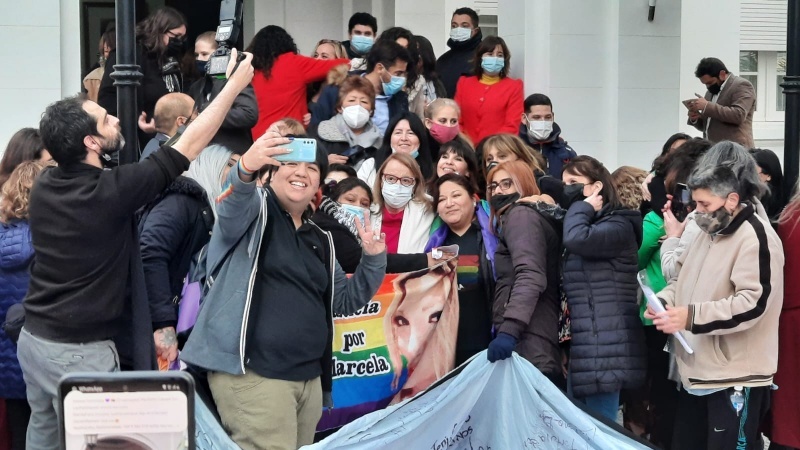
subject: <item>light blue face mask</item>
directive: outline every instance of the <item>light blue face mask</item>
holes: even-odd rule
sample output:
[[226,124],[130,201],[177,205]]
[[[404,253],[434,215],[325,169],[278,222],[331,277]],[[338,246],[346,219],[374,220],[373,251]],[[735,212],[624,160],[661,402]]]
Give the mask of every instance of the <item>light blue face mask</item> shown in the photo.
[[416,159],[418,156],[420,151],[416,150],[414,151],[409,155],[413,157],[412,158]]
[[384,95],[391,96],[401,91],[406,83],[406,77],[392,76],[390,82],[387,83],[382,81],[382,86]]
[[482,69],[488,74],[493,75],[497,75],[504,67],[504,58],[500,57],[486,56],[482,57],[481,65]]
[[374,43],[374,39],[371,37],[360,35],[353,35],[350,41],[350,46],[357,54],[363,55],[370,51]]
[[359,219],[362,225],[364,224],[365,216],[365,209],[363,208],[348,204],[341,204],[341,208],[345,211],[351,214]]

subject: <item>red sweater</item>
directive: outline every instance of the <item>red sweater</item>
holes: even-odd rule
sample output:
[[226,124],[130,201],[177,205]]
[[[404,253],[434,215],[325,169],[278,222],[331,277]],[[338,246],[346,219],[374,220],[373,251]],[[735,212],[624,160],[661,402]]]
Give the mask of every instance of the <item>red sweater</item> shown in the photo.
[[476,145],[485,137],[499,133],[517,134],[524,108],[523,93],[523,84],[521,80],[508,78],[504,78],[494,85],[488,85],[482,84],[477,76],[462,76],[458,82],[454,99],[459,105],[461,109],[460,127]]
[[262,70],[256,70],[252,82],[258,106],[259,113],[258,122],[252,129],[252,135],[254,140],[263,135],[268,127],[277,120],[288,117],[294,118],[302,123],[304,114],[308,113],[306,93],[306,85],[310,83],[325,80],[328,73],[333,67],[343,64],[350,64],[348,59],[321,60],[291,53],[284,53],[274,61],[271,71],[270,78],[266,78]]

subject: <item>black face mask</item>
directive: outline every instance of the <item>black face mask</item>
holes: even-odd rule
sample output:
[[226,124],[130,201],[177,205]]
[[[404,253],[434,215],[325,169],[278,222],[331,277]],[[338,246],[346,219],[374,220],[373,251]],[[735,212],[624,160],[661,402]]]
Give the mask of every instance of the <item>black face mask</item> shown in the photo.
[[166,51],[167,56],[176,56],[174,57],[182,56],[185,51],[186,47],[186,39],[182,37],[181,38],[175,37],[171,37],[170,36]]
[[707,88],[709,92],[713,95],[716,95],[720,93],[722,86],[722,81],[719,81],[718,85],[717,83],[716,83],[712,85]]
[[561,206],[565,209],[569,209],[569,208],[573,203],[584,200],[586,197],[583,193],[584,185],[580,183],[569,185],[565,185],[563,190]]
[[104,168],[111,168],[119,165],[119,152],[124,148],[125,140],[123,136],[120,133],[115,140],[108,142],[104,142],[101,146],[100,161]]
[[200,60],[196,61],[196,65],[198,73],[203,74],[207,73],[206,72],[206,69],[207,61],[198,61]]
[[508,194],[492,195],[489,202],[494,211],[498,212],[517,201],[520,197],[520,193],[511,193],[513,194]]

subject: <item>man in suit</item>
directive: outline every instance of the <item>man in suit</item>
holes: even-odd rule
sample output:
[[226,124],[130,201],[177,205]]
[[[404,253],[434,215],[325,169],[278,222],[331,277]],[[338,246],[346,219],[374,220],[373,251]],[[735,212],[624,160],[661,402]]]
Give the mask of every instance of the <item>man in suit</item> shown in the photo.
[[744,78],[736,76],[730,73],[722,61],[716,58],[703,58],[696,68],[695,75],[708,88],[704,98],[699,98],[689,104],[688,123],[703,132],[703,136],[713,142],[727,140],[739,143],[746,148],[754,148],[752,129],[752,121],[755,108],[756,95],[752,84]]

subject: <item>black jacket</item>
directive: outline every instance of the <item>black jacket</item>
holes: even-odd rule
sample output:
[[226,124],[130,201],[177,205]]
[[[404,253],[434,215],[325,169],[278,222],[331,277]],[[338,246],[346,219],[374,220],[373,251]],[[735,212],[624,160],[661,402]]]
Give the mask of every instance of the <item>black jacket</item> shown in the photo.
[[561,130],[557,123],[553,123],[553,130],[547,140],[543,141],[533,141],[528,135],[526,125],[521,124],[519,130],[519,136],[527,144],[531,147],[537,150],[546,158],[548,165],[547,170],[548,174],[556,178],[561,179],[563,168],[569,161],[578,155],[567,143],[564,139],[560,137]]
[[[350,274],[354,273],[360,262],[363,250],[357,239],[348,228],[338,222],[335,218],[321,210],[317,210],[311,219],[318,227],[324,231],[330,232],[333,239],[337,260],[344,271]],[[417,254],[387,254],[387,264],[386,273],[403,273],[422,269],[428,267],[427,256],[424,252]]]
[[560,304],[559,286],[561,253],[560,223],[536,209],[535,205],[519,203],[511,206],[499,219],[500,238],[495,257],[497,276],[493,310],[493,322],[498,332],[505,332],[518,339],[516,351],[546,375],[558,376],[562,373],[558,335]]
[[28,292],[24,302],[26,317],[25,327],[33,334],[49,340],[72,343],[90,342],[116,338],[121,360],[145,371],[155,365],[155,352],[134,215],[138,209],[150,202],[190,166],[188,159],[174,149],[165,146],[141,163],[120,166],[111,170],[104,170],[85,164],[77,164],[46,169],[37,180],[31,192],[29,208],[31,231],[35,253]]
[[607,205],[596,214],[589,202],[577,201],[569,209],[565,218],[563,240],[566,251],[563,273],[563,284],[570,310],[572,336],[570,355],[570,368],[573,393],[577,398],[639,387],[645,380],[647,354],[637,298],[638,249],[642,241],[642,218],[638,211],[621,209],[613,210]]
[[[237,154],[242,155],[249,149],[253,142],[251,128],[255,126],[258,120],[258,107],[252,85],[248,85],[245,89],[238,94],[219,129],[210,143],[223,146]],[[213,79],[207,76],[192,84],[189,88],[187,93],[195,100],[195,106],[198,112],[202,112],[220,92],[226,84],[226,80]]]
[[[136,62],[140,65],[143,76],[137,89],[137,103],[139,111],[147,112],[148,118],[152,119],[156,101],[169,92],[161,74],[161,65],[156,54],[146,52],[140,44],[136,46]],[[116,63],[116,51],[111,51],[105,65],[105,69],[98,93],[98,104],[105,109],[111,115],[117,115],[117,88],[113,85],[114,81],[110,76],[114,71],[113,67]]]
[[[312,117],[309,126],[316,125],[323,121],[331,118],[337,114],[336,105],[339,95],[339,86],[334,85],[330,85],[325,87],[321,93],[317,102],[311,111]],[[395,94],[388,100],[389,116],[389,121],[398,114],[409,110],[408,94],[402,91]]]
[[448,40],[447,44],[450,49],[438,58],[436,64],[436,70],[444,86],[448,98],[454,98],[458,79],[463,75],[468,75],[472,73],[474,54],[477,47],[483,38],[480,29],[477,34],[468,40],[463,42],[456,42],[451,39]]
[[213,213],[205,192],[197,182],[189,178],[181,176],[172,183],[157,199],[146,206],[139,213],[138,224],[141,254],[148,297],[154,330],[177,324],[177,307],[185,278],[188,274],[193,257],[209,241],[214,221]]

